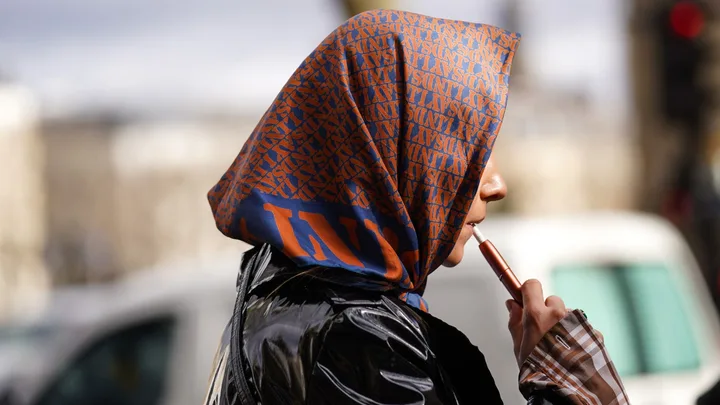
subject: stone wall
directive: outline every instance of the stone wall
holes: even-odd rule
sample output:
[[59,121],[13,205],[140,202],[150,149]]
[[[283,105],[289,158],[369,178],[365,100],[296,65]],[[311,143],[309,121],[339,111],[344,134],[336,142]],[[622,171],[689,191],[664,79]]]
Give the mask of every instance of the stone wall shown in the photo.
[[186,260],[247,248],[245,244],[225,238],[215,227],[205,195],[231,163],[255,124],[239,119],[213,122],[175,122],[119,123],[112,120],[79,121],[48,124],[44,133],[50,154],[47,167],[49,211],[49,264],[56,283],[90,282],[111,279],[120,274],[160,263]]
[[512,139],[499,142],[495,152],[495,159],[508,185],[509,190],[505,210],[522,215],[542,215],[599,210],[627,210],[636,208],[639,157],[630,140],[619,137],[599,137],[559,136],[552,138],[529,138],[519,141]]
[[37,132],[38,115],[34,98],[25,88],[0,82],[0,316],[12,311],[23,311],[41,303],[48,281],[43,259],[46,226],[45,217],[45,191],[43,177],[43,148]]

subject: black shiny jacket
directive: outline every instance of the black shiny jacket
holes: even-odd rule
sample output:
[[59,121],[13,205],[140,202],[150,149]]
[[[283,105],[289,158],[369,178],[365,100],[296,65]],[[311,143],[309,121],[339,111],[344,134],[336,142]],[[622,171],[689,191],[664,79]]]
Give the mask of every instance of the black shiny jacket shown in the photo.
[[[233,318],[224,335],[211,378],[206,404],[220,405],[253,404],[325,404],[332,405],[355,404],[373,405],[390,404],[501,404],[502,400],[482,353],[457,329],[430,315],[411,307],[388,293],[372,292],[354,287],[361,280],[352,273],[324,268],[300,270],[281,253],[266,245],[246,252],[238,279],[238,297]],[[538,395],[529,404],[558,404]]]

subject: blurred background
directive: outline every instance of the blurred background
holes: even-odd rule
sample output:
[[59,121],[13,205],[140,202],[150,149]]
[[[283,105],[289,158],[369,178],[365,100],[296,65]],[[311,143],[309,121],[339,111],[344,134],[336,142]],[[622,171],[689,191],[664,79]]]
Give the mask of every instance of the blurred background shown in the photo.
[[[719,4],[714,1],[638,0],[413,0],[269,0],[262,2],[214,0],[156,1],[125,0],[3,0],[0,9],[0,404],[198,403],[203,397],[212,355],[232,309],[236,268],[245,245],[225,238],[216,230],[205,195],[227,168],[280,88],[307,54],[344,19],[369,8],[396,8],[441,17],[487,23],[522,33],[523,39],[513,67],[510,101],[495,155],[510,189],[509,198],[492,206],[500,222],[531,224],[537,217],[549,220],[544,226],[565,226],[560,218],[601,218],[609,212],[624,214],[633,225],[618,221],[616,231],[629,240],[651,240],[661,228],[687,255],[672,262],[679,278],[697,281],[685,294],[699,297],[707,339],[716,340],[720,261],[720,132],[716,118],[720,73],[720,27],[715,18]],[[568,292],[594,287],[563,280]],[[696,361],[708,381],[720,376],[714,368],[705,369]],[[627,375],[652,375],[648,363]],[[681,385],[684,377],[676,374],[664,384]],[[590,239],[595,229],[589,225],[579,232]],[[710,386],[708,382],[687,395],[696,396]],[[657,243],[657,254],[667,253],[667,244]],[[652,388],[636,388],[641,397]],[[650,222],[637,228],[637,217]],[[522,263],[522,248],[513,256]]]

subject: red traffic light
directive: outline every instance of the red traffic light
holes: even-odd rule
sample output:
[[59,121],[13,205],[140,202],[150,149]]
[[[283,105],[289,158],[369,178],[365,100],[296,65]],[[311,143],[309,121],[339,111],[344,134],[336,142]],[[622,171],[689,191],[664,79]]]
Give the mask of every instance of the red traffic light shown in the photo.
[[683,1],[674,5],[670,13],[670,24],[675,34],[682,37],[691,39],[696,37],[701,34],[705,24],[705,16],[703,11],[699,5],[692,1]]

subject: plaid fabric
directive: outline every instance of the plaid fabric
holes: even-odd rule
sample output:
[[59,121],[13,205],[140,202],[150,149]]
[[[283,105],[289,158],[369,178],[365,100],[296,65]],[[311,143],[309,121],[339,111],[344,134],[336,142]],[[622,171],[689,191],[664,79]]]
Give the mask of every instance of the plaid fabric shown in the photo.
[[620,378],[606,350],[602,335],[591,326],[581,310],[572,311],[546,334],[522,366],[520,370],[520,390],[527,399],[543,391],[565,399],[574,404],[593,405],[626,405],[630,403]]

